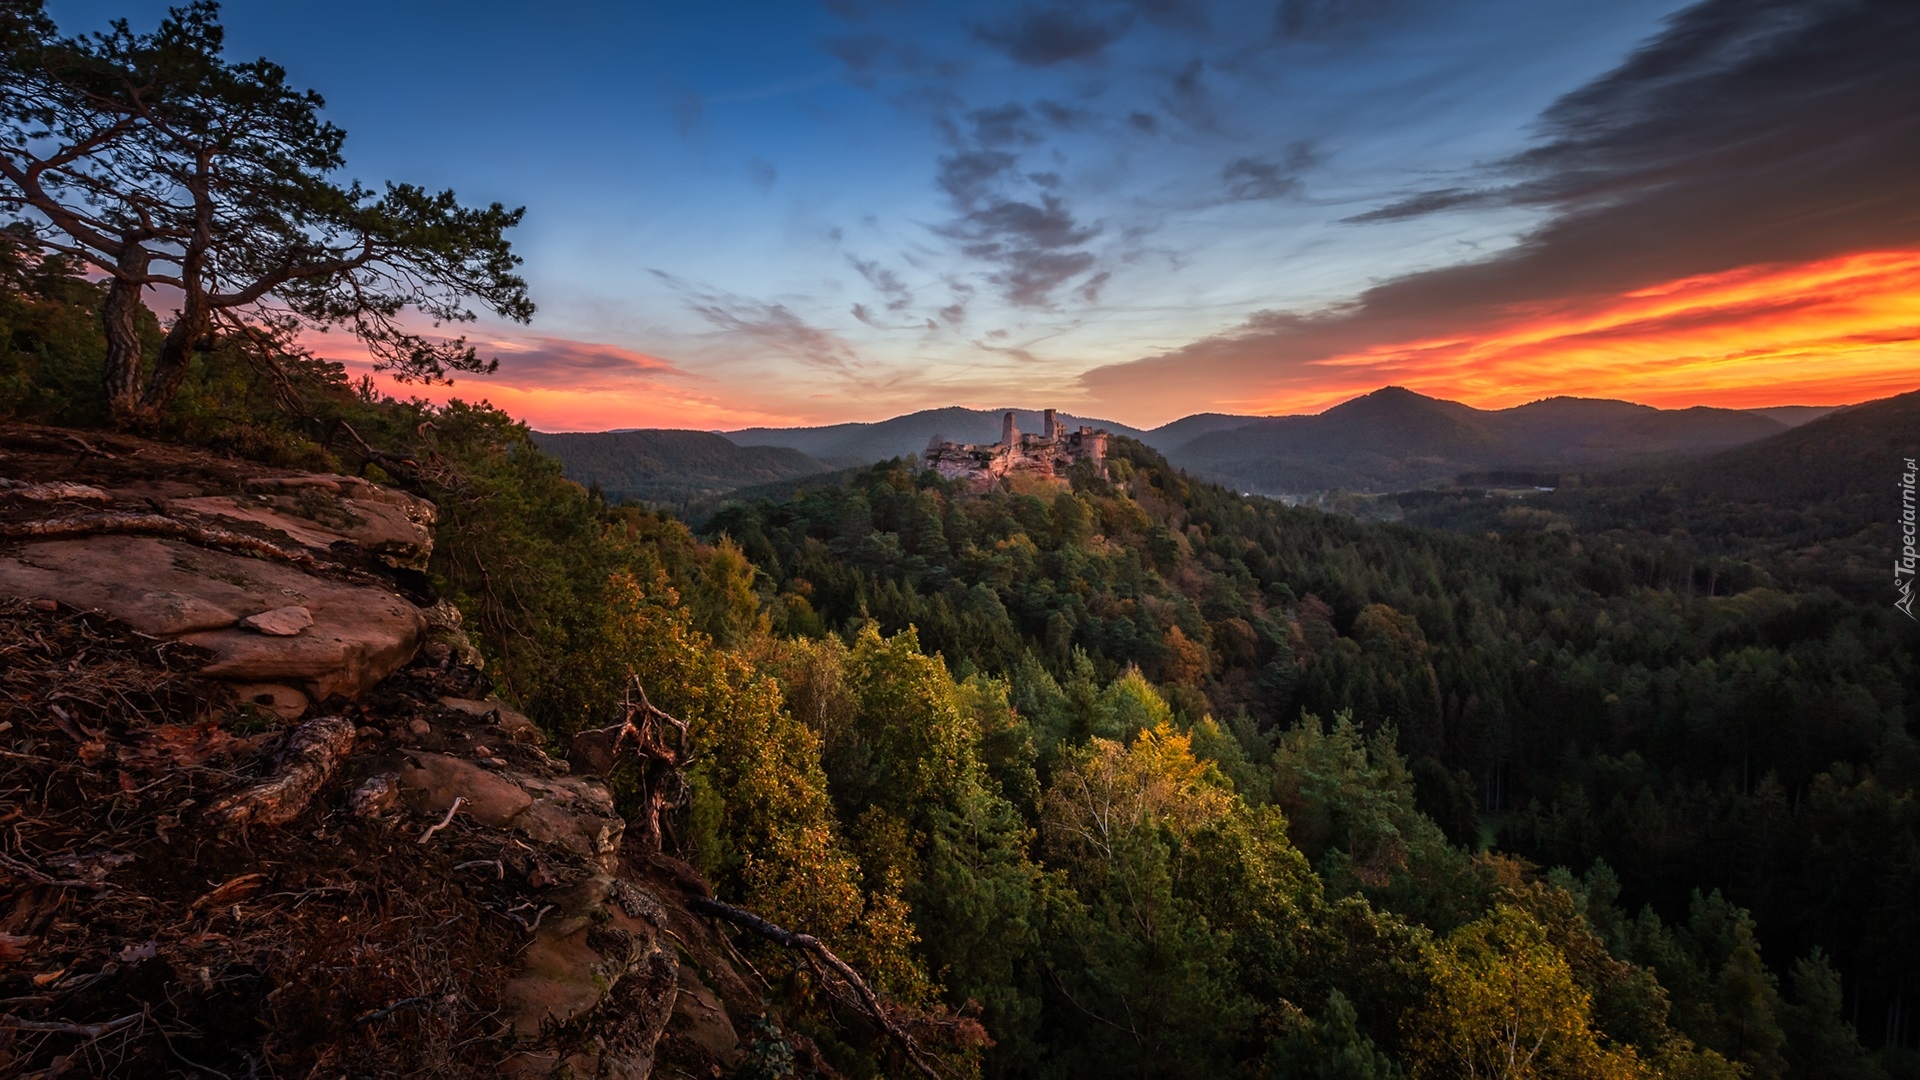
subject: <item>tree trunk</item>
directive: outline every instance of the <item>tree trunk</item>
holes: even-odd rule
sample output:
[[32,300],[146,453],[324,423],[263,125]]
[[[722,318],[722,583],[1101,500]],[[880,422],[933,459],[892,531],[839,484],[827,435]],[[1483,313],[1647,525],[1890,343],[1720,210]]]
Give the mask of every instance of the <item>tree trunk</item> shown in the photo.
[[142,369],[143,356],[138,317],[142,305],[140,280],[146,275],[150,259],[143,250],[135,247],[119,259],[119,268],[128,276],[111,279],[101,313],[106,346],[104,388],[115,425],[121,428],[143,426],[142,405],[144,379]]
[[189,299],[164,340],[159,358],[142,391],[139,406],[143,423],[149,426],[156,424],[168,408],[183,382],[193,355],[209,346],[211,319],[199,304]]

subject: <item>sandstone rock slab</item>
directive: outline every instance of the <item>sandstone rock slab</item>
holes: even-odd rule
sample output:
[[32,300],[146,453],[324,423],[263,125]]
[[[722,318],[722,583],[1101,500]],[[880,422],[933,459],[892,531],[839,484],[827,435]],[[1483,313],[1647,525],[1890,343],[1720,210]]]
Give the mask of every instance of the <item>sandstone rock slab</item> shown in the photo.
[[[590,1074],[598,1077],[643,1080],[650,1075],[659,1038],[672,1014],[679,987],[679,960],[652,925],[627,915],[613,899],[617,879],[598,874],[548,896],[551,909],[522,954],[520,970],[501,987],[502,1017],[520,1039],[536,1040],[548,1023],[566,1024],[595,1014],[598,1039]],[[584,1060],[574,1066],[587,1073]]]
[[295,636],[315,623],[312,616],[306,607],[293,605],[267,610],[241,619],[238,625],[265,635],[284,637]]
[[[175,638],[213,651],[214,659],[201,672],[208,677],[243,683],[277,683],[296,686],[318,701],[338,693],[352,698],[412,659],[424,634],[425,622],[413,604],[382,588],[315,577],[289,565],[214,551],[173,540],[139,536],[111,535],[29,544],[0,557],[0,595],[50,598],[75,608],[100,610],[149,635]],[[315,624],[295,638],[274,638],[234,627],[243,616],[287,605],[307,608]]]
[[272,713],[284,720],[295,720],[304,714],[311,702],[305,693],[295,687],[273,683],[236,683],[233,688],[240,701]]
[[512,829],[536,842],[551,845],[603,862],[618,851],[627,824],[616,811],[611,794],[600,784],[573,777],[548,779],[524,774],[502,775],[468,759],[426,751],[408,753],[409,765],[398,773],[403,788],[416,792],[422,809],[441,814],[458,798],[466,800],[461,809],[479,823],[492,827]]
[[431,752],[409,753],[410,767],[400,770],[399,777],[402,787],[420,793],[425,808],[433,812],[443,812],[452,806],[456,798],[465,799],[462,810],[482,824],[492,827],[505,827],[533,803],[533,797],[510,779],[493,773],[469,760]]
[[423,568],[432,549],[432,528],[438,512],[431,502],[351,477],[314,475],[248,480],[246,493],[235,495],[206,495],[169,501],[169,512],[189,512],[246,522],[279,532],[311,550],[325,551],[338,542],[351,543],[397,566]]
[[442,706],[468,715],[491,720],[507,733],[513,741],[537,743],[540,739],[539,729],[528,717],[497,699],[475,699],[452,697],[441,697],[438,702]]

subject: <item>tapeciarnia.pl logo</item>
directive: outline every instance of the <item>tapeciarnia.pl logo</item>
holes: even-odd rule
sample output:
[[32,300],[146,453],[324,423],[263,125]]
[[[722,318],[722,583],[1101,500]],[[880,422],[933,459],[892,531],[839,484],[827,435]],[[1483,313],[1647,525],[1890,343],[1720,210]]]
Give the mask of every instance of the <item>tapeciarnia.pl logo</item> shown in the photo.
[[1916,512],[1915,489],[1917,468],[1915,458],[1905,458],[1904,463],[1905,470],[1901,477],[1902,506],[1900,520],[1902,546],[1894,564],[1896,589],[1899,595],[1894,607],[1920,622],[1913,610],[1917,552],[1916,547]]

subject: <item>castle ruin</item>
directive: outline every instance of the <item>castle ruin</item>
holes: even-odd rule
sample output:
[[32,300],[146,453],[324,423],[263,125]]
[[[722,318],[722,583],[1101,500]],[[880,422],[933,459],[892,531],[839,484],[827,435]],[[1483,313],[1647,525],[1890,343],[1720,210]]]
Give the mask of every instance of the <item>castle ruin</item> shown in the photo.
[[1058,479],[1064,478],[1067,468],[1076,462],[1089,461],[1104,477],[1108,434],[1083,425],[1071,433],[1065,430],[1052,409],[1045,409],[1042,434],[1020,434],[1013,411],[1003,414],[1001,441],[988,446],[938,441],[931,442],[925,453],[926,464],[944,478],[969,480],[984,488],[1016,474]]

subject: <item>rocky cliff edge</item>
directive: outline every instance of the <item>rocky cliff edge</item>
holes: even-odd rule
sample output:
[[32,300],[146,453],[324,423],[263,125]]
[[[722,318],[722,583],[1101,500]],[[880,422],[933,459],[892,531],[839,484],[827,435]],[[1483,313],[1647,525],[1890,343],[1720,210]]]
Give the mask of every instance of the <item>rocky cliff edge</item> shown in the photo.
[[[739,974],[730,942],[686,905],[701,886],[689,867],[634,850],[605,783],[549,756],[534,725],[494,697],[452,607],[433,598],[423,572],[433,544],[431,503],[354,477],[293,473],[145,440],[16,426],[0,432],[0,810],[0,1074],[26,1076],[496,1075],[530,1077],[725,1076],[762,1043],[791,1047],[764,1018],[770,987]],[[734,1018],[756,1018],[746,1050]]]

